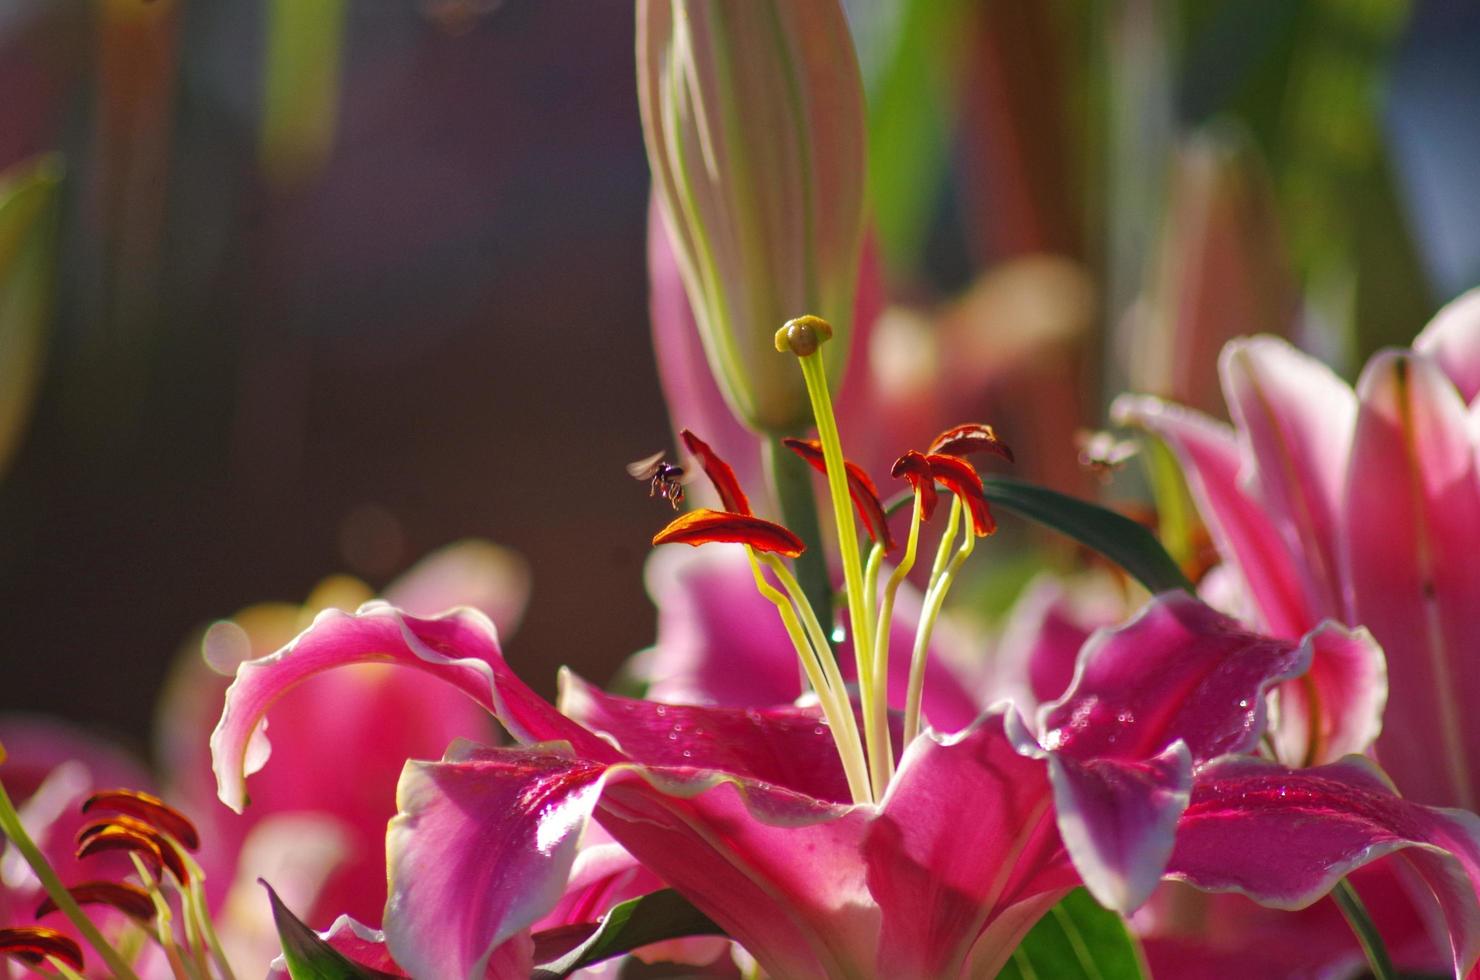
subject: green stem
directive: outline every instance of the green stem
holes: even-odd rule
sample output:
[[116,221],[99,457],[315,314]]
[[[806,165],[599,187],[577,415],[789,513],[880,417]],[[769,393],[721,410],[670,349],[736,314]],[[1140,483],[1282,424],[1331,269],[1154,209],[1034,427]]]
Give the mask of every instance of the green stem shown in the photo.
[[1331,892],[1331,896],[1341,910],[1366,955],[1375,980],[1394,980],[1396,972],[1387,952],[1383,939],[1373,923],[1356,891],[1346,879],[1342,879]]
[[807,463],[782,445],[780,436],[767,436],[763,443],[767,478],[781,511],[782,523],[802,540],[807,549],[793,563],[804,595],[821,622],[831,629],[833,622],[833,596],[828,573],[817,504],[813,488],[812,472]]
[[118,980],[138,980],[137,976],[84,913],[59,879],[42,853],[23,827],[19,815],[4,788],[0,784],[0,832],[11,841],[35,874],[49,897],[97,952]]

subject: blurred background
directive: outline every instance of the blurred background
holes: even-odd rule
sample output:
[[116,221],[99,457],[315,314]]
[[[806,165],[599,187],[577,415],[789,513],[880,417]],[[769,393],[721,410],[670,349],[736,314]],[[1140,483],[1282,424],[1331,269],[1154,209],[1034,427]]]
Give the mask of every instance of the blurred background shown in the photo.
[[[604,683],[623,659],[652,640],[654,615],[640,578],[650,536],[667,515],[622,468],[670,441],[649,335],[645,262],[648,178],[634,91],[632,4],[626,0],[0,0],[0,166],[9,181],[0,234],[0,709],[55,712],[143,743],[168,664],[204,625],[260,600],[302,601],[325,575],[346,571],[380,588],[433,548],[475,536],[522,554],[532,573],[533,595],[509,659],[546,693],[560,663]],[[1348,373],[1379,345],[1406,343],[1441,303],[1480,281],[1480,6],[1461,0],[1044,0],[849,0],[869,100],[870,204],[890,307],[874,332],[870,361],[902,405],[951,389],[961,412],[997,423],[1023,460],[1016,473],[1081,494],[1135,495],[1134,477],[1109,487],[1079,464],[1075,431],[1102,426],[1107,399],[1128,387],[1169,395],[1219,413],[1215,353],[1229,336],[1282,332]],[[1027,563],[1053,561],[1008,536]]]

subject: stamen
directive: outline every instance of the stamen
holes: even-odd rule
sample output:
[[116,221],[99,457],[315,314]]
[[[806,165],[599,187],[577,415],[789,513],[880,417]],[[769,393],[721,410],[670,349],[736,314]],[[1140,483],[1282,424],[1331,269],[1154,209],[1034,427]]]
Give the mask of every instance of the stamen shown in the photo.
[[941,454],[930,454],[925,457],[931,468],[933,478],[948,488],[969,510],[975,535],[981,537],[989,536],[996,531],[996,524],[985,497],[981,478],[971,464],[956,456]]
[[[861,467],[845,459],[844,463],[850,496],[869,537],[884,548],[886,553],[893,550],[895,546],[887,522],[887,517],[873,481]],[[788,437],[782,440],[783,444],[803,459],[816,470],[825,475],[827,471],[823,448],[820,441]]]
[[874,699],[879,695],[874,689],[872,622],[867,614],[869,606],[864,597],[864,577],[857,536],[850,507],[847,473],[820,345],[833,335],[831,326],[816,316],[805,316],[788,322],[774,335],[777,351],[796,353],[803,373],[826,466],[826,473],[844,575],[861,702],[869,745],[884,737],[875,728]]
[[652,539],[653,546],[670,543],[683,543],[695,546],[713,542],[742,543],[762,552],[780,554],[794,559],[806,549],[803,542],[786,528],[754,516],[703,509],[698,509],[682,515],[671,522]]
[[110,824],[89,835],[77,848],[76,855],[79,859],[107,852],[121,851],[137,855],[148,868],[153,877],[159,877],[164,866],[163,850],[151,837],[128,828]]
[[125,789],[117,789],[96,793],[82,804],[82,812],[87,813],[95,809],[122,813],[140,820],[173,837],[189,850],[193,851],[199,849],[199,835],[190,820],[183,814],[160,799],[144,792]]
[[924,454],[911,450],[897,460],[891,469],[891,476],[908,480],[917,498],[917,503],[921,511],[921,519],[927,523],[932,517],[937,504],[938,497],[935,487],[935,479],[929,463]]
[[703,441],[688,429],[682,429],[680,436],[686,448],[700,463],[706,475],[717,491],[724,509],[734,514],[749,515],[753,513],[748,500],[731,467],[722,459]]
[[[126,883],[107,881],[94,881],[68,887],[67,892],[80,904],[101,904],[110,906],[146,923],[153,919],[155,912],[154,902],[146,891]],[[38,907],[34,915],[38,919],[59,910],[57,905],[48,897]]]
[[77,943],[65,935],[53,929],[37,927],[0,928],[0,955],[9,956],[31,967],[42,966],[49,958],[63,963],[75,971],[81,971],[84,966],[81,950]]
[[[102,832],[111,828],[121,828],[147,840],[155,845],[163,864],[181,885],[187,884],[191,879],[182,853],[170,839],[146,823],[124,815],[116,815],[95,820],[83,825],[76,834],[76,842],[80,848]],[[158,867],[154,872],[158,876]],[[78,857],[85,856],[79,852]]]
[[[811,609],[799,589],[787,589],[790,599],[772,586],[765,578],[759,564],[764,561],[785,585],[790,577],[780,561],[771,556],[758,557],[753,550],[747,549],[757,587],[761,594],[775,605],[797,653],[803,670],[818,699],[840,757],[853,802],[866,802],[870,800],[868,773],[857,730],[841,679],[830,680],[838,668],[824,639],[819,649],[815,634],[810,642],[798,618],[798,610],[810,613]],[[816,616],[811,614],[809,626],[816,623]]]
[[1011,448],[997,436],[992,426],[979,423],[967,423],[947,429],[935,438],[928,448],[927,453],[964,457],[979,452],[990,452],[1010,462],[1015,461]]
[[[68,892],[39,848],[27,832],[8,794],[0,783],[0,833],[10,841],[31,869],[45,892],[56,904],[82,936],[97,952],[116,980],[139,980],[128,963],[106,940]],[[80,962],[80,953],[70,961],[57,957],[56,963]],[[39,955],[51,955],[44,950]]]

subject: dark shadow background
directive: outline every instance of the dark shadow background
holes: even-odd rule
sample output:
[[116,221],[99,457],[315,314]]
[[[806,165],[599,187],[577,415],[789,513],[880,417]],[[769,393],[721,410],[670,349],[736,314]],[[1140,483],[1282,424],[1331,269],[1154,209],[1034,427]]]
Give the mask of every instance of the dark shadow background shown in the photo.
[[326,168],[297,187],[272,186],[257,164],[263,5],[204,1],[170,8],[173,25],[112,23],[87,2],[19,4],[0,22],[1,167],[54,148],[68,161],[57,319],[33,424],[0,489],[0,708],[54,712],[143,741],[166,666],[197,626],[263,599],[301,601],[323,575],[348,570],[378,587],[437,545],[479,535],[522,552],[533,568],[534,597],[509,659],[546,692],[562,662],[603,683],[619,660],[652,640],[653,615],[639,575],[650,535],[665,516],[623,472],[623,464],[667,442],[667,429],[651,357],[645,301],[644,236],[647,174],[634,91],[632,5],[624,0],[511,0],[482,11],[479,4],[349,3],[338,131]]

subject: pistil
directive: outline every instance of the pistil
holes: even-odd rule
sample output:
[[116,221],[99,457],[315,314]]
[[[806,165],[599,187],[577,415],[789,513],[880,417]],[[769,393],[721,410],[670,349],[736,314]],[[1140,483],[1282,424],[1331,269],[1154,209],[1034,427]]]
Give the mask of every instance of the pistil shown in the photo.
[[778,331],[775,338],[777,351],[794,353],[800,362],[825,459],[827,479],[844,575],[848,609],[867,743],[872,746],[887,736],[878,730],[874,700],[881,696],[874,685],[872,624],[869,620],[862,564],[852,510],[840,435],[833,409],[821,352],[822,346],[832,335],[832,327],[825,321],[813,315],[791,320]]

